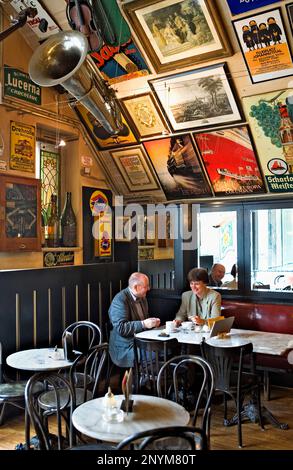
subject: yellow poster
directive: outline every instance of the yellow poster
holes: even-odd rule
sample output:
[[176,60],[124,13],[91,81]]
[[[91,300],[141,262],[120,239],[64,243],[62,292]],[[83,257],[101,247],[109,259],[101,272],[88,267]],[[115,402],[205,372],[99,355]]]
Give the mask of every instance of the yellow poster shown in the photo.
[[[112,224],[111,217],[104,216],[101,220],[95,217],[95,221],[98,225],[98,237],[95,241],[95,251],[94,255],[100,257],[111,257],[112,251]],[[97,229],[96,232],[97,234]]]
[[10,130],[10,168],[16,170],[33,173],[35,172],[35,128],[34,126],[21,123],[13,121],[11,121]]

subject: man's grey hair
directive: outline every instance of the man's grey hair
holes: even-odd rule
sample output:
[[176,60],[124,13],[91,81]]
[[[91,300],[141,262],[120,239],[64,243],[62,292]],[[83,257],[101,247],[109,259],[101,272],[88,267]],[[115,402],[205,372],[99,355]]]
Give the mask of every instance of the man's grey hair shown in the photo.
[[130,277],[129,276],[128,285],[131,289],[132,288],[136,285],[140,285],[144,284],[144,283],[147,278],[148,281],[148,277],[144,274],[139,272],[134,272],[136,273],[132,273]]

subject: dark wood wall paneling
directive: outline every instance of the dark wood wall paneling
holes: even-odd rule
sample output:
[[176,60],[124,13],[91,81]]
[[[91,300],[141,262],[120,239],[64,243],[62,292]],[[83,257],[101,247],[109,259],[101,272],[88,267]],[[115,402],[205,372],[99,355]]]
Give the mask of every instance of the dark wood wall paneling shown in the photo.
[[114,295],[127,285],[127,281],[130,274],[128,263],[117,262],[113,263],[54,268],[0,272],[1,297],[0,306],[0,340],[3,345],[3,351],[5,356],[17,350],[39,347],[61,345],[61,335],[66,325],[78,320],[90,320],[99,325],[102,329],[105,340],[108,308]]

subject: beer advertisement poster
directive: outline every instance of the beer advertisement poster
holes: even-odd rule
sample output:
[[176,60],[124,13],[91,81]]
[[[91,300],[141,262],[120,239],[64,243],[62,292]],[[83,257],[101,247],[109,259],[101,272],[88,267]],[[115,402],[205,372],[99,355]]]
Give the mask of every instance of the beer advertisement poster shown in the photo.
[[243,98],[243,107],[251,129],[257,151],[266,181],[270,192],[275,193],[293,192],[293,89],[287,89],[285,90],[278,90],[271,92]]
[[33,173],[35,172],[35,128],[34,126],[12,121],[10,123],[10,169]]
[[204,132],[194,135],[215,194],[217,196],[239,195],[265,192],[265,187],[247,126],[240,126],[211,132]]
[[248,11],[257,9],[277,2],[279,0],[227,0],[227,2],[231,11],[232,15],[236,15],[247,12]]
[[111,84],[136,78],[150,74],[148,67],[139,50],[131,37],[130,40],[120,46],[110,46],[105,44],[100,50],[91,52],[90,54],[96,66],[102,74],[104,78]]
[[233,21],[233,25],[238,39],[243,56],[245,60],[252,83],[257,83],[265,81],[289,76],[293,74],[293,65],[291,52],[284,27],[280,9],[276,8],[268,11],[246,17]]

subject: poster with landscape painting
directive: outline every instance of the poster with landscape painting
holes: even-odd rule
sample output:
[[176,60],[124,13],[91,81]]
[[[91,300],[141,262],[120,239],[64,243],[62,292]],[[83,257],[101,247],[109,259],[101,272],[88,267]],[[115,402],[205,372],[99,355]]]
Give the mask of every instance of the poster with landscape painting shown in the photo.
[[211,196],[211,190],[207,182],[197,155],[189,135],[176,135],[176,136],[149,141],[144,141],[144,146],[152,162],[166,196],[167,200],[186,198],[191,198]]
[[177,74],[170,76],[149,81],[150,86],[155,93],[162,107],[166,117],[170,124],[173,131],[179,131],[187,129],[194,128],[218,126],[222,124],[241,121],[242,118],[236,100],[231,81],[226,76],[227,69],[226,64],[218,64],[211,66]]
[[265,188],[247,125],[209,132],[203,132],[198,134],[194,134],[195,139],[199,149],[216,196],[244,195],[254,193],[265,193]]
[[263,170],[270,192],[276,193],[293,192],[293,88],[265,93],[243,98],[243,107],[249,123]]

